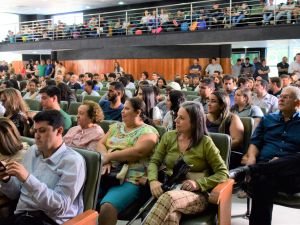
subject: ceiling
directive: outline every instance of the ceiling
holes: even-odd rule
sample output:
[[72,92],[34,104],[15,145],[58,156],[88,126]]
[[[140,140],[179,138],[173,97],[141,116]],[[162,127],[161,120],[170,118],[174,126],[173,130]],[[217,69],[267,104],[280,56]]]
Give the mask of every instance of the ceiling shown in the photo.
[[4,13],[27,14],[39,14],[43,15],[58,14],[85,10],[99,8],[118,6],[121,1],[126,5],[138,3],[144,3],[149,2],[160,1],[162,0],[24,0],[10,0],[9,3],[0,4],[0,13]]

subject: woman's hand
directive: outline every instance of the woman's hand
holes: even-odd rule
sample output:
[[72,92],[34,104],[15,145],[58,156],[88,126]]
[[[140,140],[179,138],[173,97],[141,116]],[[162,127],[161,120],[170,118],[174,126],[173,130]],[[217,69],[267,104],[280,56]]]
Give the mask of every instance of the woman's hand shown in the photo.
[[164,193],[163,192],[161,185],[162,187],[162,183],[158,181],[151,181],[150,184],[150,188],[152,195],[156,198],[157,198]]
[[107,173],[108,175],[110,173],[111,169],[111,163],[109,163],[107,164],[102,166],[102,169],[101,174],[103,175]]
[[200,190],[200,187],[196,181],[192,180],[185,180],[182,185],[181,189],[183,190],[190,191],[196,191]]
[[104,154],[103,155],[103,165],[107,165],[106,164],[110,163],[111,159],[110,158],[110,154],[108,153]]

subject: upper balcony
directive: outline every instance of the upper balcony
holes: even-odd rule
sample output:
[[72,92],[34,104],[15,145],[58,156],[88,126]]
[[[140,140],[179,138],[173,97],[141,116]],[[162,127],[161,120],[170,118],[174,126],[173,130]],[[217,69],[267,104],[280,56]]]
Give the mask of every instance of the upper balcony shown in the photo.
[[61,50],[66,49],[71,50],[139,46],[150,46],[199,44],[224,44],[241,41],[273,40],[286,39],[297,39],[300,35],[300,5],[291,1],[276,0],[272,3],[265,4],[258,0],[238,1],[231,0],[225,3],[216,3],[216,1],[201,1],[149,8],[144,8],[85,15],[81,18],[74,18],[75,23],[65,23],[61,20],[54,24],[53,19],[24,22],[14,25],[14,30],[8,31],[8,37],[0,44],[0,51],[29,50],[40,49]]

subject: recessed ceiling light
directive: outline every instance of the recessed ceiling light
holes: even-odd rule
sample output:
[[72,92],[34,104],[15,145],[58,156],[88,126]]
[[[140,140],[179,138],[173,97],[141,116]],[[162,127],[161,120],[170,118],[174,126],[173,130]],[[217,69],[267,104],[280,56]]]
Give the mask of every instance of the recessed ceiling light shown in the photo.
[[249,48],[249,46],[243,46],[243,48]]
[[87,6],[84,8],[89,9],[90,9],[90,6]]
[[124,3],[125,2],[121,1],[117,3],[120,5],[124,5]]
[[31,52],[34,54],[37,54],[37,52],[35,51]]

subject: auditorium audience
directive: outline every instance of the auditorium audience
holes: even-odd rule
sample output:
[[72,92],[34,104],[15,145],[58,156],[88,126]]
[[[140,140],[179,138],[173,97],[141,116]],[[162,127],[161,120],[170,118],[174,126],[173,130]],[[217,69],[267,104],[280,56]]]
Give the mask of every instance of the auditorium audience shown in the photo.
[[100,126],[97,123],[101,122],[104,118],[102,110],[98,104],[92,101],[84,101],[78,109],[77,120],[77,126],[71,127],[67,133],[64,137],[65,144],[69,146],[86,149],[96,151],[96,146],[99,141],[103,136],[104,132]]
[[[104,158],[103,163],[102,177],[100,199],[100,208],[99,223],[102,225],[116,224],[118,214],[127,208],[132,203],[140,198],[143,193],[141,192],[142,186],[138,181],[146,175],[146,168],[148,164],[148,157],[152,154],[154,147],[158,141],[158,133],[154,127],[148,125],[143,121],[147,120],[145,113],[145,104],[140,98],[131,98],[126,101],[122,113],[122,122],[118,122],[111,125],[109,131],[100,141],[96,150],[101,152]],[[113,169],[113,167],[121,166],[122,167],[125,162],[128,168],[127,172],[120,177],[121,183],[119,182],[113,186],[109,185],[109,174]]]
[[[227,179],[228,173],[226,166],[220,155],[219,151],[214,144],[212,140],[209,136],[205,124],[205,115],[200,104],[195,102],[184,102],[179,109],[178,115],[175,121],[176,125],[176,130],[168,132],[163,136],[149,163],[148,172],[148,178],[152,195],[158,199],[143,224],[149,225],[156,224],[179,224],[182,214],[197,214],[203,212],[208,206],[208,201],[205,192],[212,189],[219,183]],[[176,161],[184,155],[185,163],[192,165],[191,170],[196,175],[183,181],[181,189],[168,191],[164,193],[162,189],[162,182],[158,178],[158,172],[161,165],[166,166],[166,174],[172,174],[172,170]]]

